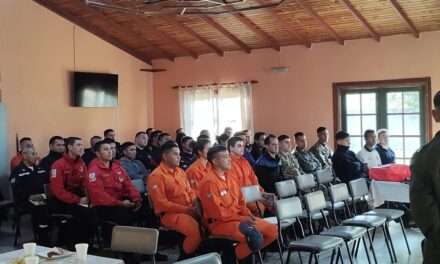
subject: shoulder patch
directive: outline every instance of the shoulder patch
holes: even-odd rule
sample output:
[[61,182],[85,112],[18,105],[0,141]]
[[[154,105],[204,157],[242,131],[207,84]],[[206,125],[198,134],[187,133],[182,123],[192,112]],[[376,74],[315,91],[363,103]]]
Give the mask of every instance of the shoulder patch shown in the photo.
[[96,180],[96,174],[94,172],[90,172],[92,173],[89,173],[89,181],[91,182],[95,182]]

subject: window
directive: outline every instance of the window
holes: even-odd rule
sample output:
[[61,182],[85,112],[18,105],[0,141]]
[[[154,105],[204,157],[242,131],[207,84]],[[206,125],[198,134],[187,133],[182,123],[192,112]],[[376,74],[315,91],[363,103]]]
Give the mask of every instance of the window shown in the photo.
[[429,79],[416,79],[412,80],[404,80],[355,83],[346,83],[334,84],[337,102],[337,124],[336,128],[346,130],[351,136],[351,149],[356,153],[361,149],[364,144],[363,134],[365,130],[370,129],[376,130],[382,128],[388,129],[390,147],[396,152],[396,163],[409,164],[411,158],[415,151],[429,139],[431,135],[430,122],[430,115],[426,116],[430,109],[430,92]]
[[235,131],[246,129],[252,129],[252,108],[251,83],[238,83],[240,84],[220,85],[215,85],[190,88],[183,88],[179,89],[181,121],[182,126],[187,133],[193,137],[197,137],[202,129],[208,129],[212,136],[221,134],[225,127],[230,127]]

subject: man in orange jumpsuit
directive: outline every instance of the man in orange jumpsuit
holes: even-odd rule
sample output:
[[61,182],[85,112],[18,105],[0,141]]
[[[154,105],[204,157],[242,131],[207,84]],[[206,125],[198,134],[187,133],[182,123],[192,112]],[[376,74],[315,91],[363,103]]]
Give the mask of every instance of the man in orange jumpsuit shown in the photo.
[[183,253],[180,259],[187,258],[193,255],[198,248],[201,242],[201,236],[199,224],[197,220],[199,217],[196,210],[195,202],[196,196],[191,188],[185,173],[179,166],[180,158],[180,151],[178,145],[172,141],[168,141],[161,146],[161,164],[148,176],[147,184],[148,194],[150,195],[154,210],[156,215],[160,217],[161,224],[168,229],[174,230],[184,235],[183,248]]
[[[245,144],[243,138],[238,136],[234,136],[228,140],[228,149],[230,153],[231,161],[231,167],[232,175],[236,177],[235,179],[237,182],[240,188],[248,186],[259,185],[258,179],[252,167],[246,158],[244,158],[244,152]],[[262,216],[266,208],[263,203],[267,204],[266,201],[256,203],[248,204],[249,209],[251,210],[254,215]],[[265,193],[263,188],[260,185],[260,189],[263,194],[263,197],[268,197],[273,195]]]
[[245,236],[240,230],[239,225],[245,223],[255,227],[262,236],[264,240],[263,247],[267,246],[277,239],[277,226],[269,223],[260,218],[253,216],[246,206],[243,196],[237,183],[234,179],[236,176],[231,169],[231,160],[228,152],[226,148],[222,146],[215,146],[208,151],[208,159],[212,167],[205,179],[201,184],[199,190],[204,213],[204,219],[208,222],[209,229],[212,235],[226,236],[238,241],[240,241],[235,251],[238,259],[243,260],[252,253]]
[[197,154],[198,158],[186,171],[187,177],[192,189],[198,194],[198,187],[200,183],[209,170],[210,166],[207,159],[207,154],[209,149],[211,145],[210,141],[206,139],[201,139],[196,142],[194,150]]

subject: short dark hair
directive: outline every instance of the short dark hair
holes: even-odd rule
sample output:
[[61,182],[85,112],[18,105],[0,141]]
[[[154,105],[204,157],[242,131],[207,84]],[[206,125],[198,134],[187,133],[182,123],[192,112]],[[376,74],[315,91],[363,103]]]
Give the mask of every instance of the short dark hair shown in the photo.
[[267,134],[264,132],[256,132],[254,135],[254,141],[260,140],[259,139],[259,138]]
[[323,126],[319,127],[318,127],[316,131],[317,131],[318,134],[325,131],[326,130],[328,129],[325,127],[321,127]]
[[208,161],[211,162],[215,159],[218,153],[227,151],[226,147],[225,147],[221,145],[217,145],[209,149],[207,156]]
[[201,152],[202,152],[206,145],[211,143],[210,140],[206,139],[201,139],[196,142],[195,142],[194,147],[194,151],[198,156],[200,151]]
[[193,138],[189,136],[185,136],[180,139],[180,143],[183,144],[187,142],[188,141],[192,140],[193,142]]
[[50,145],[54,144],[56,140],[61,140],[65,141],[63,140],[65,139],[60,136],[52,136],[49,140],[49,145]]
[[335,139],[338,140],[340,140],[348,138],[350,136],[349,133],[348,133],[344,131],[338,131],[335,135]]
[[278,141],[282,141],[286,139],[290,139],[291,138],[287,135],[283,134],[283,135],[278,136]]
[[304,135],[304,133],[302,132],[296,132],[294,135],[295,139],[299,137],[305,136]]
[[163,138],[167,136],[171,137],[171,135],[165,132],[163,133],[161,133],[158,138],[159,140],[159,141]]
[[101,150],[102,146],[106,144],[110,144],[110,142],[105,140],[102,140],[98,142],[94,145],[94,150],[95,152],[99,152]]
[[265,145],[269,145],[272,139],[276,139],[278,138],[274,135],[273,134],[269,134],[265,139],[264,143]]
[[433,104],[434,102],[434,106],[436,109],[440,109],[440,91],[439,91],[434,95]]
[[136,138],[141,135],[143,134],[147,134],[147,133],[143,131],[140,131],[135,134],[135,138]]
[[102,139],[102,137],[100,136],[94,135],[96,136],[92,136],[90,139],[91,142],[93,139]]
[[151,134],[151,138],[158,137],[156,136],[160,136],[161,133],[162,135],[162,131],[158,130],[154,130]]
[[175,133],[178,134],[179,133],[183,133],[179,130],[183,130],[183,128],[179,128],[177,129],[176,129]]
[[148,133],[154,130],[154,128],[149,128],[147,129],[146,130],[147,135]]
[[364,135],[364,139],[366,139],[367,138],[369,134],[375,133],[375,130],[370,129],[366,129],[368,130],[365,130]]
[[171,140],[170,140],[166,142],[160,147],[160,150],[161,156],[169,152],[174,148],[179,148],[178,144],[175,142]]
[[243,131],[237,131],[239,132],[235,132],[234,135],[234,136],[238,136],[238,137],[242,136],[246,136],[246,133]]
[[22,137],[19,141],[20,145],[21,144],[25,141],[31,141],[33,140],[29,137]]
[[224,142],[228,141],[229,137],[227,134],[224,133],[222,134],[216,138],[218,143],[221,144],[219,143]]
[[104,135],[105,137],[108,133],[113,132],[114,132],[114,130],[109,128],[109,129],[104,130],[103,136]]
[[228,141],[227,146],[228,150],[230,150],[230,148],[235,146],[237,142],[241,142],[239,141],[243,142],[243,139],[241,137],[237,136],[235,136],[231,137]]
[[200,135],[197,137],[197,141],[202,140],[210,140],[210,137],[206,135]]
[[68,145],[72,146],[74,145],[76,141],[81,140],[82,140],[81,138],[77,137],[69,137],[65,139],[65,142],[66,146],[70,146]]
[[101,141],[107,144],[115,144],[116,143],[115,140],[108,138],[106,138]]
[[133,142],[127,141],[129,142],[124,142],[121,146],[121,151],[124,151],[128,148],[132,146],[136,146],[135,145]]

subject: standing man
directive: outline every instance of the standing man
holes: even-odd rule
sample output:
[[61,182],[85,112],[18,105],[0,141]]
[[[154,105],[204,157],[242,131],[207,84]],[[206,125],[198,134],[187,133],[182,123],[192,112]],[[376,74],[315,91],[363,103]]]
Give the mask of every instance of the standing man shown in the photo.
[[[438,132],[433,139],[413,156],[411,164],[412,178],[410,186],[410,205],[413,217],[416,223],[420,228],[425,237],[422,243],[422,250],[425,264],[433,264],[438,263],[440,256],[440,165],[440,132]],[[432,113],[436,123],[440,123],[440,91],[434,97],[434,109]]]
[[323,168],[330,168],[332,167],[332,163],[331,158],[333,154],[333,151],[328,144],[329,134],[328,129],[324,127],[319,127],[317,130],[317,134],[318,140],[309,150],[320,161],[322,169]]
[[305,173],[310,173],[314,174],[315,173],[320,169],[321,169],[321,164],[317,158],[309,151],[307,151],[307,139],[306,135],[302,132],[298,132],[294,134],[295,139],[296,147],[295,155],[302,169]]
[[[48,172],[49,172],[53,163],[62,157],[65,151],[65,143],[63,138],[59,136],[54,136],[50,138],[49,143],[49,148],[50,150],[47,156],[43,158],[39,164],[42,168]],[[47,173],[47,179],[45,179],[45,184],[49,183],[49,176]]]

